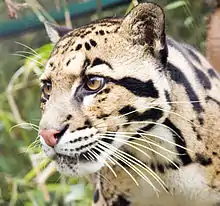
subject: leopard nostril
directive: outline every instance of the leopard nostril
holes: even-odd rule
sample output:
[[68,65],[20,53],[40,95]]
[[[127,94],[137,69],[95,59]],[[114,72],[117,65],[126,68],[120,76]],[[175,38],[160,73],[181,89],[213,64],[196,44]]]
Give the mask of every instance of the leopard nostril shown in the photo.
[[61,132],[54,134],[56,135],[54,135],[57,140],[57,144],[58,142],[63,135],[69,127],[69,124],[68,124],[64,126],[62,130],[59,131]]
[[60,131],[53,129],[43,129],[45,130],[40,130],[39,133],[39,135],[41,135],[47,145],[52,147],[56,145],[57,143],[57,138],[54,136],[59,133],[60,133]]
[[41,130],[39,131],[39,135],[41,135],[47,145],[53,147],[57,144],[60,139],[66,131],[68,129],[69,125],[66,125],[63,129],[59,130],[51,129],[47,129]]

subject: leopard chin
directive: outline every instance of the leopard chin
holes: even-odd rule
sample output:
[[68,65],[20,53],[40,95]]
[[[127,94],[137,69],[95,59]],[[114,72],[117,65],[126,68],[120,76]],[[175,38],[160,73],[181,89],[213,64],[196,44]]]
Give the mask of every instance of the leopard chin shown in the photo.
[[97,160],[98,161],[93,160],[89,160],[86,158],[85,158],[83,154],[73,156],[69,156],[60,154],[56,154],[55,158],[54,159],[56,162],[56,169],[61,173],[66,175],[77,176],[84,176],[90,174],[92,174],[100,170],[104,165],[105,164],[101,162]]

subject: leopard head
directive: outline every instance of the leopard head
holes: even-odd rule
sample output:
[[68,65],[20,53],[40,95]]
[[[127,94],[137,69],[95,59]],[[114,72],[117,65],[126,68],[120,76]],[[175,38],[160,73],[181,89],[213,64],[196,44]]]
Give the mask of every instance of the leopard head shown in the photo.
[[48,156],[56,160],[57,168],[60,172],[72,175],[82,175],[95,172],[110,162],[114,164],[118,161],[112,157],[119,148],[124,151],[131,151],[135,149],[129,146],[128,141],[132,141],[134,137],[138,138],[138,134],[142,131],[150,130],[155,124],[160,123],[167,117],[170,107],[167,102],[169,87],[164,71],[167,59],[167,48],[164,27],[164,14],[161,8],[151,3],[145,3],[137,6],[126,16],[122,19],[108,18],[71,30],[47,24],[46,28],[49,36],[55,45],[40,80],[42,84],[42,94],[41,101],[42,117],[40,123],[40,135],[43,149]]

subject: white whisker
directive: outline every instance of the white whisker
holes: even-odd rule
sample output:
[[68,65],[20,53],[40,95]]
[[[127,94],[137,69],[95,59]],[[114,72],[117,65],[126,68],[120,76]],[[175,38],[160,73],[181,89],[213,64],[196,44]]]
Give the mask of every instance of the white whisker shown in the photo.
[[20,54],[10,54],[16,56],[23,57],[32,61],[42,66],[43,67],[45,66],[40,62],[30,57]]
[[20,42],[15,41],[15,43],[20,45],[28,49],[37,55],[39,54],[35,51],[35,50],[28,46]]
[[[154,186],[150,180],[142,171],[132,164],[125,158],[121,155],[119,155],[116,151],[113,155],[118,159],[120,160],[127,165],[142,178],[149,184],[153,187],[156,192],[157,190],[155,186]],[[104,149],[111,150],[108,146],[108,148],[103,145],[102,146],[100,141],[99,143],[100,143],[99,145]]]
[[140,143],[133,142],[129,142],[129,143],[125,140],[120,139],[116,138],[114,137],[116,136],[109,136],[105,134],[102,134],[101,136],[106,138],[107,139],[112,139],[119,142],[124,143],[126,145],[130,146],[134,148],[133,146],[136,145],[140,147],[144,148],[162,157],[172,164],[177,168],[179,168],[178,165],[175,165],[177,164],[164,155],[149,147],[144,145],[138,144]]
[[141,161],[135,157],[119,149],[108,143],[106,143],[102,141],[100,141],[102,145],[106,147],[106,148],[113,147],[115,151],[116,149],[117,151],[115,152],[121,153],[119,154],[125,156],[123,157],[135,164],[139,166],[147,172],[161,185],[164,190],[166,190],[165,184],[163,180],[149,167]]

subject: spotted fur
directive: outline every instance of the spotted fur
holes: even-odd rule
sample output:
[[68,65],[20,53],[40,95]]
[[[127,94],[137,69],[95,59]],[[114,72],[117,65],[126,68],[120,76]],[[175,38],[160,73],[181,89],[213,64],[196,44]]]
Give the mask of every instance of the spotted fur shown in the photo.
[[[56,129],[61,132],[56,136],[58,143],[53,147],[48,146],[41,137],[42,146],[46,154],[56,160],[58,171],[73,176],[93,174],[89,176],[94,187],[94,195],[93,206],[211,206],[219,205],[220,201],[220,77],[200,53],[190,46],[177,42],[171,38],[166,36],[164,28],[164,14],[161,8],[151,3],[145,3],[137,6],[124,19],[116,19],[112,18],[101,20],[73,30],[59,28],[47,24],[47,30],[51,39],[55,45],[41,78],[42,85],[49,84],[51,88],[49,94],[42,93],[42,118],[40,122],[40,130]],[[88,89],[87,82],[92,78],[100,79],[100,88],[95,91]]]

